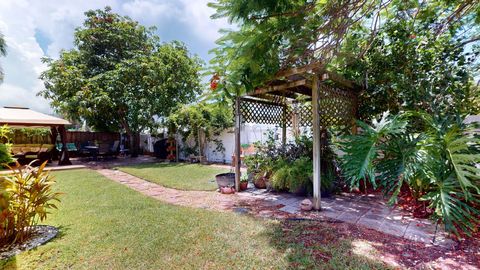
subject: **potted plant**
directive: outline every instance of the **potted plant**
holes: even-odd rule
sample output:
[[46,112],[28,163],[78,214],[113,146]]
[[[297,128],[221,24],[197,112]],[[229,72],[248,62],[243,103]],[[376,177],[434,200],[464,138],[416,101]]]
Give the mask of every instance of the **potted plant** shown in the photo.
[[247,165],[248,177],[253,183],[256,188],[262,189],[266,188],[266,177],[268,177],[268,175],[267,170],[265,170],[267,159],[262,156],[261,155],[256,153],[256,154],[248,156],[246,156],[244,160],[246,167]]
[[247,189],[248,187],[248,176],[249,175],[245,174],[241,176],[240,181],[240,191],[243,191]]
[[250,147],[250,144],[241,144],[241,148],[242,154],[245,154],[246,150]]

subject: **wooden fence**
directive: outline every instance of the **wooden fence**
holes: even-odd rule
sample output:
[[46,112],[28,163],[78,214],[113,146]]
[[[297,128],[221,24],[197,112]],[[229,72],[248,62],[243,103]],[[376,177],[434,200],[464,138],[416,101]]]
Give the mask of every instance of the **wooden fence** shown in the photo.
[[90,142],[91,145],[95,142],[99,144],[102,143],[112,143],[115,141],[120,141],[120,134],[118,133],[102,132],[91,132],[71,131],[67,131],[66,141],[69,142],[74,143],[78,145],[83,144],[87,144],[85,143]]

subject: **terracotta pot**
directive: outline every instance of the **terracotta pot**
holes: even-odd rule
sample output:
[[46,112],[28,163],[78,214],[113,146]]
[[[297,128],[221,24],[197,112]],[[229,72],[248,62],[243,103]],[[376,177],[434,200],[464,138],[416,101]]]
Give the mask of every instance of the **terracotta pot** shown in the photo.
[[240,191],[243,191],[247,189],[248,187],[248,182],[240,182]]
[[255,177],[254,182],[253,182],[255,187],[259,189],[265,189],[267,187],[267,183],[265,182],[267,182],[265,177]]
[[221,187],[220,190],[221,193],[224,194],[231,194],[235,193],[235,188],[233,187]]

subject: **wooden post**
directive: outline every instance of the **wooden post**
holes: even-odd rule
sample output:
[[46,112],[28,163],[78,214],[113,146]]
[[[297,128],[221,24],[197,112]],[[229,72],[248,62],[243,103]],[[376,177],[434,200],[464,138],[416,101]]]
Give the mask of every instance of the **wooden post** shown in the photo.
[[319,99],[320,93],[319,84],[319,80],[317,75],[313,76],[312,89],[312,104],[313,124],[312,122],[313,130],[313,196],[313,200],[314,209],[321,210],[321,141],[320,120]]
[[240,97],[237,97],[235,101],[235,190],[238,192],[240,189],[240,176],[241,156],[240,134],[241,124],[241,120],[240,101]]
[[51,138],[51,142],[54,146],[53,150],[52,151],[52,160],[57,160],[58,158],[58,151],[56,147],[56,143],[58,134],[57,128],[54,126],[52,126],[51,129],[51,135],[50,133]]
[[59,131],[62,144],[62,147],[59,160],[58,165],[72,165],[71,161],[69,159],[68,150],[66,144],[66,130],[64,125],[58,127],[58,131]]
[[286,116],[287,118],[287,105],[285,105],[283,106],[282,117],[282,143],[284,147],[286,144],[286,137],[287,121]]

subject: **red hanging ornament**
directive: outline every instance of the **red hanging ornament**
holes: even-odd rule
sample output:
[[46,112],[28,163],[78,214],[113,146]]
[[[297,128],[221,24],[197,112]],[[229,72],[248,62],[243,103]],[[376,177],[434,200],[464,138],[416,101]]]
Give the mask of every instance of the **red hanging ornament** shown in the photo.
[[210,87],[212,90],[216,90],[218,86],[218,84],[220,80],[220,77],[216,72],[212,77],[210,81]]

